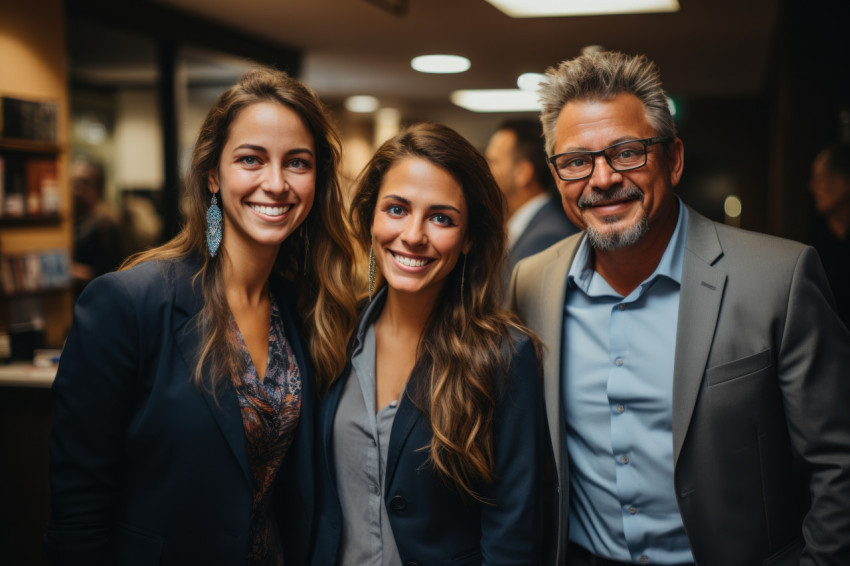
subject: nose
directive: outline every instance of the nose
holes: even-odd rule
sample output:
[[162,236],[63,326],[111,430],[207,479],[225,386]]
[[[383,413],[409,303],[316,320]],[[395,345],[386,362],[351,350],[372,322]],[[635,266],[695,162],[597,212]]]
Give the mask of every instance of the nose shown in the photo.
[[611,167],[604,155],[596,155],[594,169],[589,180],[591,186],[596,189],[603,190],[609,189],[614,185],[622,182],[622,175]]
[[277,194],[281,194],[287,192],[290,188],[286,178],[286,175],[282,168],[277,166],[271,166],[266,169],[266,173],[263,180],[261,187],[266,192]]
[[427,242],[427,236],[425,228],[425,220],[417,215],[409,215],[405,224],[401,236],[403,242],[410,247],[415,247],[423,245]]

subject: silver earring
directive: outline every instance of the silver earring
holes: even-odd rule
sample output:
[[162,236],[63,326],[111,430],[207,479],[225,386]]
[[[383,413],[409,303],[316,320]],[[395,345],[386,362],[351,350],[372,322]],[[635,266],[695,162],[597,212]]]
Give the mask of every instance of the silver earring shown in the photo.
[[464,302],[464,294],[465,274],[467,259],[468,254],[464,254],[463,264],[462,269],[462,276],[460,289],[462,309],[465,309]]
[[370,303],[373,298],[376,274],[376,265],[372,246],[370,246],[369,259],[369,272],[368,276],[369,282],[369,297]]
[[214,258],[221,244],[222,236],[222,213],[220,209],[217,205],[217,196],[213,193],[210,205],[206,214],[206,224],[207,222],[206,239],[210,256]]

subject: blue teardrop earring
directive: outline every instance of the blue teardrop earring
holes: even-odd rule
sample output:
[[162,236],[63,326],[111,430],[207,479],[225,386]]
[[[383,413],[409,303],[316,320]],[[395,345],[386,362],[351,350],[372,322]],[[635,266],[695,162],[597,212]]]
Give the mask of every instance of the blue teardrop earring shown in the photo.
[[207,225],[206,236],[210,257],[215,257],[221,243],[222,235],[222,213],[220,209],[217,205],[217,196],[213,193],[210,205],[206,214],[206,221]]

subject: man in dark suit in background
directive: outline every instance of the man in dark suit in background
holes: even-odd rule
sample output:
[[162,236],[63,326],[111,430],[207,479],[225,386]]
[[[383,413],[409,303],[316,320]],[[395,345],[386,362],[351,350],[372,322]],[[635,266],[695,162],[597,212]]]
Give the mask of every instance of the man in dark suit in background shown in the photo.
[[850,334],[839,318],[816,250],[802,244],[713,222],[684,204],[673,192],[684,170],[684,148],[670,113],[656,65],[644,57],[604,52],[578,57],[548,71],[541,92],[546,145],[566,213],[586,230],[518,263],[511,282],[510,305],[548,347],[543,359],[546,408],[560,486],[558,564],[572,566],[635,564],[721,566],[768,564],[772,566],[850,565]]
[[508,276],[518,260],[540,251],[578,231],[566,216],[560,203],[553,197],[555,193],[550,187],[552,178],[548,168],[543,142],[542,128],[538,119],[514,119],[503,122],[492,135],[485,152],[492,173],[505,196],[506,204],[509,257]]

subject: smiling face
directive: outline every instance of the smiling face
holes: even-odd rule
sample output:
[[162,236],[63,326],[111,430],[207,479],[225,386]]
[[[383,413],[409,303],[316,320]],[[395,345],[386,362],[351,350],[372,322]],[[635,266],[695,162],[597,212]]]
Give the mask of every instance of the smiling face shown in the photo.
[[275,254],[280,245],[306,218],[313,204],[316,178],[316,161],[313,137],[299,116],[290,108],[274,102],[258,102],[243,108],[230,126],[229,135],[221,154],[218,170],[209,173],[209,191],[218,194],[224,217],[222,246],[232,258],[265,250]]
[[[660,145],[649,146],[646,166],[621,173],[612,170],[603,156],[597,156],[593,174],[588,178],[576,181],[556,180],[566,213],[575,224],[585,227],[592,246],[602,250],[621,249],[635,244],[651,233],[671,233],[676,221],[677,209],[673,189],[681,177],[683,154],[681,142],[677,137],[666,150]],[[560,112],[556,126],[554,154],[578,151],[597,151],[626,140],[650,138],[658,135],[647,118],[646,110],[638,98],[630,93],[622,93],[609,100],[574,100],[567,103]]]
[[377,265],[391,291],[433,298],[439,293],[461,254],[469,252],[470,244],[466,241],[467,207],[461,187],[457,180],[444,169],[422,158],[408,156],[391,166],[385,174],[379,191],[372,224],[372,245]]

